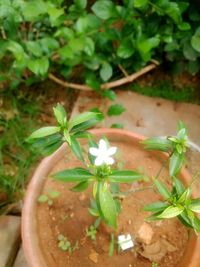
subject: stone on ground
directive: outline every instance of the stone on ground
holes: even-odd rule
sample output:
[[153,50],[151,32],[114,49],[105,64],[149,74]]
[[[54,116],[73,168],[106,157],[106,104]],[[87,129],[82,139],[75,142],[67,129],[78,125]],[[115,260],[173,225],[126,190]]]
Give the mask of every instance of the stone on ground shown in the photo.
[[25,258],[23,250],[23,248],[21,247],[18,253],[14,264],[13,267],[28,267],[28,265]]
[[12,216],[1,216],[0,219],[0,266],[3,267],[11,267],[16,256],[19,247],[20,241],[20,225],[21,221],[20,217]]

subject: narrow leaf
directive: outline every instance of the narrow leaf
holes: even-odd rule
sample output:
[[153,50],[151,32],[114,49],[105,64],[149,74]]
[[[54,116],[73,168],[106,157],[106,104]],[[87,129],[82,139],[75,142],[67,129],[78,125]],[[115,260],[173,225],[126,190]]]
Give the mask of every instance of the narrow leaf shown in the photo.
[[84,113],[83,113],[79,115],[74,118],[72,118],[69,122],[69,129],[72,129],[73,127],[82,123],[90,120],[95,118],[96,116],[97,115],[93,112],[86,112]]
[[176,217],[177,216],[183,212],[184,208],[183,206],[170,206],[164,210],[158,217],[161,218],[165,219],[170,218]]
[[172,149],[172,142],[170,140],[158,137],[151,137],[153,138],[149,138],[141,142],[143,145],[144,143],[145,149],[152,150],[157,150],[167,152],[171,149]]
[[173,178],[173,184],[175,188],[178,195],[181,195],[185,190],[185,188],[182,183],[178,178],[174,177]]
[[171,157],[170,156],[169,171],[170,177],[172,177],[176,175],[180,170],[183,163],[184,158],[183,155],[176,152],[175,151]]
[[61,126],[66,126],[67,115],[65,110],[63,106],[61,104],[57,104],[57,106],[55,107],[53,107],[54,114],[58,122]]
[[71,137],[71,143],[70,147],[73,152],[77,157],[80,161],[84,162],[84,159],[81,146],[79,142],[72,136]]
[[59,132],[60,130],[60,128],[59,127],[49,126],[48,127],[44,127],[39,129],[35,131],[30,135],[28,139],[31,140],[29,139],[34,139],[43,137],[51,135]]
[[170,197],[170,193],[166,187],[163,183],[157,180],[155,180],[154,183],[158,191],[164,198],[165,199],[169,199]]
[[68,169],[63,171],[61,171],[52,175],[53,178],[60,181],[67,182],[80,182],[87,181],[93,179],[94,176],[88,171],[82,168],[76,168],[72,169]]
[[163,211],[163,210],[169,206],[169,205],[170,204],[166,203],[159,201],[160,202],[156,202],[145,205],[144,210],[144,211],[159,212]]
[[106,188],[101,184],[99,188],[99,201],[100,207],[106,222],[107,223],[115,228],[116,228],[117,224],[117,212],[115,203],[113,198],[112,195],[108,189],[109,188]]
[[198,199],[192,199],[191,202],[191,204],[187,207],[194,212],[200,213],[200,198],[196,198]]
[[123,183],[127,183],[136,181],[141,180],[143,179],[143,175],[135,171],[128,170],[124,170],[118,171],[119,170],[115,170],[111,172],[113,173],[109,175],[109,178],[110,182],[116,182]]
[[76,192],[81,192],[86,190],[88,188],[89,184],[89,182],[88,181],[84,181],[79,183],[70,190]]

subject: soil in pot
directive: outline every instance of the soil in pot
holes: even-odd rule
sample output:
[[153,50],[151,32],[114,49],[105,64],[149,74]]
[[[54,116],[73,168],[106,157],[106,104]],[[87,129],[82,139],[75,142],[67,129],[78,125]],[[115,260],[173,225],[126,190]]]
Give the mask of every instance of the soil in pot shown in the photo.
[[[42,193],[47,193],[49,189],[55,190],[60,192],[60,196],[53,201],[53,205],[49,206],[45,203],[42,204],[38,203],[37,214],[37,221],[40,244],[41,249],[48,267],[90,267],[94,266],[99,267],[122,267],[148,267],[152,266],[152,262],[158,262],[160,267],[174,267],[180,262],[186,248],[188,239],[188,230],[176,219],[147,223],[144,219],[150,214],[142,210],[144,205],[161,199],[159,195],[150,188],[150,182],[137,183],[122,186],[122,190],[131,189],[132,193],[122,200],[122,211],[118,219],[118,228],[115,235],[122,234],[130,234],[135,240],[135,244],[134,248],[127,251],[119,252],[115,251],[112,257],[108,255],[110,240],[110,232],[105,226],[100,225],[95,242],[86,236],[86,229],[95,222],[95,218],[89,215],[88,211],[91,195],[91,188],[83,193],[76,193],[69,190],[74,185],[55,181],[50,178],[45,180]],[[141,149],[139,144],[116,140],[110,143],[120,149],[119,159],[126,169],[139,169],[143,171],[150,177],[157,174],[157,172],[161,166],[163,159],[155,154]],[[65,155],[61,161],[57,162],[55,166],[52,166],[52,173],[68,168],[80,166],[80,164],[67,150]],[[66,237],[71,242],[72,246],[78,243],[78,247],[72,254],[62,251],[58,246],[58,236],[61,234]],[[166,168],[162,172],[162,177],[170,187]],[[140,190],[141,187],[145,187],[145,190]]]

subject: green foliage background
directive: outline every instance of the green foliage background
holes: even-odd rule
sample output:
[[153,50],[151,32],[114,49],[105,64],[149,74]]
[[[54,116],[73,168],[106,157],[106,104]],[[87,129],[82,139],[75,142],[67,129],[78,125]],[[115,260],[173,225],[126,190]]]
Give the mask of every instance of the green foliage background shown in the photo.
[[122,65],[130,73],[141,68],[153,59],[166,63],[173,63],[174,71],[186,70],[193,74],[199,72],[200,62],[200,9],[197,1],[141,0],[127,0],[119,1],[101,0],[97,1],[77,0],[72,1],[56,0],[0,0],[0,60],[0,79],[15,89],[20,82],[28,85],[46,78],[49,72],[54,72],[60,75],[65,79],[70,79],[78,69],[80,81],[98,90],[101,83],[120,76],[118,65]]

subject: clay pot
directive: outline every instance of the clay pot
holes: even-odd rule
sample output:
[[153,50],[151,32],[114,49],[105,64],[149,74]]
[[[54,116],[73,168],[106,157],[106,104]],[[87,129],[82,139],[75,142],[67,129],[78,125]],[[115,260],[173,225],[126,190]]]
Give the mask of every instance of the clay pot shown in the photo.
[[[41,193],[45,180],[48,175],[52,170],[53,166],[59,162],[63,157],[66,149],[66,145],[64,144],[54,153],[50,156],[44,159],[40,164],[36,170],[34,175],[28,187],[27,193],[25,199],[22,216],[22,234],[23,246],[25,254],[26,259],[28,263],[29,267],[48,267],[47,263],[45,262],[45,258],[40,247],[40,242],[37,229],[38,229],[37,220],[37,200]],[[198,237],[191,231],[186,250],[178,266],[183,267],[200,267],[200,242],[198,242]],[[138,135],[128,131],[117,129],[97,129],[90,131],[94,134],[99,138],[103,135],[106,135],[111,142],[113,141],[120,140],[126,143],[127,146],[132,145],[144,139],[145,138]],[[180,177],[185,184],[189,184],[190,176],[185,169],[181,170]],[[160,156],[166,158],[166,155],[162,153],[158,153]],[[197,197],[197,193],[193,190],[193,197]],[[153,156],[156,152],[152,152]]]

